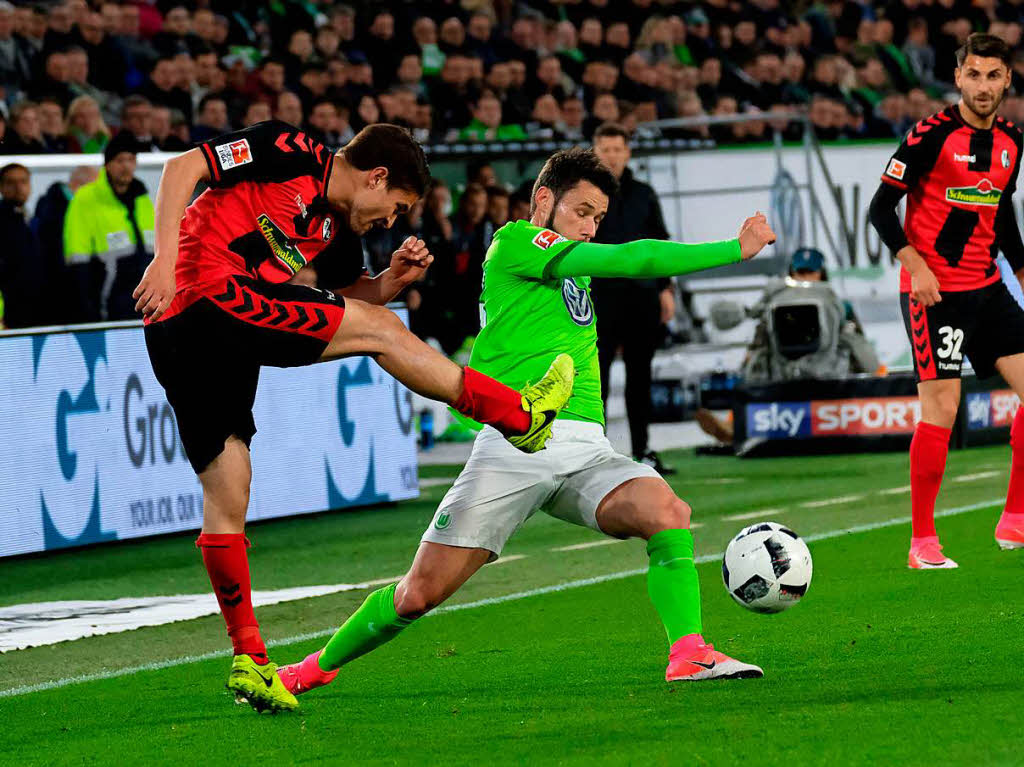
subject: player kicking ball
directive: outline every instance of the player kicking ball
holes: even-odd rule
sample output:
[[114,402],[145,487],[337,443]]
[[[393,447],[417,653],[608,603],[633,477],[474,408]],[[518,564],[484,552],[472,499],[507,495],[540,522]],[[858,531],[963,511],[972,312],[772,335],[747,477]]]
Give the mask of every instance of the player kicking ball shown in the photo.
[[[1000,248],[1018,277],[1024,284],[1024,250],[1012,202],[1022,158],[1022,129],[995,114],[1010,85],[1013,52],[1000,37],[973,33],[957,52],[956,83],[961,92],[960,102],[922,121],[911,130],[889,162],[870,207],[870,219],[884,241],[901,262],[900,300],[906,331],[913,350],[921,413],[910,447],[912,534],[908,563],[912,569],[952,569],[959,565],[943,553],[934,523],[934,509],[946,464],[949,439],[960,406],[962,357],[966,354],[980,379],[999,373],[1019,396],[1024,399],[1024,314],[1003,283],[995,258]],[[1005,507],[994,532],[997,543],[1004,549],[1024,548],[1024,409],[1018,409],[1011,428],[1011,474]],[[905,227],[901,225],[894,208],[907,195]]]
[[[452,404],[458,411],[497,428],[513,452],[541,450],[550,437],[553,418],[569,398],[573,378],[572,359],[564,355],[531,379],[536,383],[518,392],[471,368],[460,368],[414,336],[385,305],[429,266],[432,259],[422,241],[409,237],[393,255],[390,268],[373,279],[364,274],[361,236],[374,226],[388,227],[422,195],[430,174],[422,150],[405,129],[386,124],[370,125],[334,155],[290,124],[270,121],[211,140],[167,162],[157,194],[155,256],[134,294],[145,317],[145,340],[154,371],[173,407],[185,452],[203,487],[203,527],[197,541],[235,651],[227,687],[258,710],[293,710],[298,702],[281,682],[269,658],[254,614],[244,528],[252,473],[249,447],[256,430],[252,410],[261,366],[293,367],[355,355],[370,355],[390,374],[421,395]],[[337,293],[296,284],[295,275],[314,259],[337,281]],[[188,205],[199,181],[211,187]]]
[[578,372],[572,397],[555,422],[552,438],[544,452],[525,456],[510,448],[493,428],[484,428],[476,439],[468,462],[441,504],[423,537],[410,571],[398,582],[372,593],[321,650],[279,671],[286,687],[296,695],[331,682],[340,667],[395,637],[410,623],[447,599],[486,563],[497,558],[509,537],[537,510],[617,538],[641,537],[649,543],[648,593],[666,629],[670,647],[667,681],[762,677],[762,669],[717,652],[702,636],[699,588],[688,504],[679,499],[654,469],[615,452],[604,434],[595,318],[589,291],[591,277],[649,278],[668,277],[751,258],[776,237],[760,213],[744,222],[738,239],[698,245],[646,240],[618,245],[590,243],[617,187],[616,179],[591,150],[568,149],[549,157],[534,185],[530,220],[507,224],[497,232],[484,263],[483,327],[472,352],[472,365],[508,381],[524,383],[541,375],[551,354],[570,353]]

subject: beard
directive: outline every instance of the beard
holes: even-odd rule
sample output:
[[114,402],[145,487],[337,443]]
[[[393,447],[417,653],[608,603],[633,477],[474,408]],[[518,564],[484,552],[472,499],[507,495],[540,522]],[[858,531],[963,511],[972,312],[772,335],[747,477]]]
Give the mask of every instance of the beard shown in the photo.
[[986,118],[995,113],[1005,97],[1007,89],[1004,89],[1001,93],[991,99],[980,104],[977,101],[976,97],[969,97],[964,94],[964,100],[968,107],[979,117]]

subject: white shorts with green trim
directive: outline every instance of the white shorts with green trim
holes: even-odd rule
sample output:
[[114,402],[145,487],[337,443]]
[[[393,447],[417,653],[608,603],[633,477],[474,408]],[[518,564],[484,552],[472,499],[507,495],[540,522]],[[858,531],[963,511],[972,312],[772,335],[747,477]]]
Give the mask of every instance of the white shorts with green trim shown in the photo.
[[496,559],[507,541],[538,509],[565,521],[599,531],[595,515],[600,503],[614,488],[632,479],[645,477],[660,478],[656,470],[614,451],[600,424],[558,419],[553,426],[553,435],[545,449],[533,454],[526,454],[516,449],[495,429],[486,426],[478,435],[466,465],[444,498],[421,540],[465,548],[483,548],[492,552],[491,560]]

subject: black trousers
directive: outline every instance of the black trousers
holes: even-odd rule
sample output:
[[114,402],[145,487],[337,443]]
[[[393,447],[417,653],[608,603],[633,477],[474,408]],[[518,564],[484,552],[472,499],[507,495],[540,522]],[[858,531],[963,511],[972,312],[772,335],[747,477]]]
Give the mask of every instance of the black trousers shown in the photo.
[[609,387],[610,367],[620,346],[626,370],[625,401],[631,441],[632,454],[638,458],[648,451],[649,427],[651,416],[651,365],[656,346],[658,326],[645,323],[641,326],[631,324],[598,322],[598,345],[602,392],[602,396],[606,404]]

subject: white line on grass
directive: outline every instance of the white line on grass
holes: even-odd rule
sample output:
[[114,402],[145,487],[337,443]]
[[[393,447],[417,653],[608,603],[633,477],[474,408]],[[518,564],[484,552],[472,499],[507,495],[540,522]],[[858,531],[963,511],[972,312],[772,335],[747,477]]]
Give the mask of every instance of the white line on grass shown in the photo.
[[[186,656],[134,666],[81,675],[0,690],[0,698],[11,697],[70,686],[81,683],[116,678],[142,672],[164,669],[229,656],[229,650],[224,650],[201,654]],[[570,590],[641,575],[647,572],[647,568],[636,568],[617,572],[459,604],[442,606],[431,612],[426,617],[524,599],[536,596]],[[804,536],[805,541],[813,542],[907,524],[912,520],[907,516]],[[998,498],[936,512],[935,517],[947,517],[1003,505],[1005,498]],[[326,629],[269,641],[267,645],[271,647],[291,644],[332,635],[335,629]],[[699,556],[693,560],[698,564],[721,561],[721,554]]]
[[878,491],[878,494],[885,495],[891,495],[902,494],[907,493],[911,491],[911,486],[909,485],[904,486],[882,490]]
[[816,508],[847,503],[861,500],[866,496],[862,495],[848,495],[837,497],[829,498],[813,501],[806,502],[799,504],[801,508]]
[[967,482],[980,480],[999,476],[1003,473],[1000,471],[985,471],[976,473],[957,476],[952,480],[955,482]]
[[744,513],[725,516],[722,519],[726,521],[736,521],[754,519],[786,512],[784,508],[770,508],[751,512]]
[[576,544],[553,548],[549,551],[562,552],[579,550],[619,543],[623,543],[626,539],[607,538],[599,540]]

